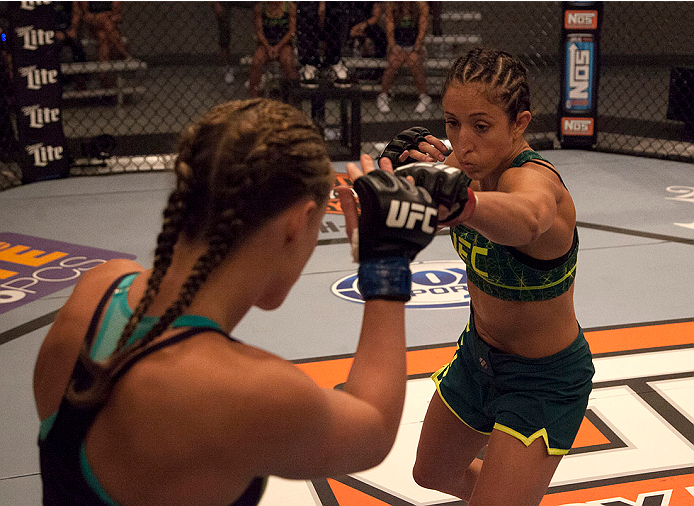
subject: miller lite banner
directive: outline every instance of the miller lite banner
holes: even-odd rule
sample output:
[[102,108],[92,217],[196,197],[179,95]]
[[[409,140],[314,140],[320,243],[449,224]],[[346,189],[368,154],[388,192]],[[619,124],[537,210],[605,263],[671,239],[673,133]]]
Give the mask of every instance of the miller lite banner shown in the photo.
[[602,18],[602,2],[563,2],[562,52],[563,58],[562,72],[561,99],[558,117],[558,137],[563,148],[591,148],[597,141],[597,99],[599,72],[599,37]]
[[54,7],[47,1],[8,2],[8,13],[11,25],[8,35],[13,61],[15,94],[17,107],[16,113],[18,129],[23,183],[68,176],[69,170],[65,149],[65,140],[62,123],[62,86],[59,73],[60,65],[59,54],[56,48],[55,31],[56,20]]

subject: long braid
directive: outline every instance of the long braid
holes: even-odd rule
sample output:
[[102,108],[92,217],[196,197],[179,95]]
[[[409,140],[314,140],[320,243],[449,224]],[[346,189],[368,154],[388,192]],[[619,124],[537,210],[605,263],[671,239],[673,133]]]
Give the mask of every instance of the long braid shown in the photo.
[[142,318],[153,302],[159,290],[160,285],[171,263],[174,247],[179,237],[183,226],[186,209],[187,192],[176,188],[169,198],[168,204],[164,211],[164,225],[158,237],[153,267],[144,294],[125,327],[117,344],[116,352],[124,347]]
[[236,218],[236,214],[233,209],[229,209],[221,217],[209,239],[209,248],[196,262],[190,275],[183,284],[176,301],[171,305],[147,334],[137,343],[143,346],[167,329],[171,323],[189,307],[194,297],[209,275],[223,260],[234,242],[234,237],[238,236],[239,232],[243,227],[243,223]]
[[451,83],[458,82],[462,84],[479,83],[487,86],[487,91],[492,102],[500,103],[506,111],[510,121],[515,121],[517,114],[526,110],[530,110],[530,92],[527,77],[527,71],[524,65],[512,55],[507,52],[476,47],[468,52],[466,56],[459,57],[452,66],[444,82],[442,93],[444,96]]
[[[116,350],[105,364],[95,363],[84,346],[79,361],[91,374],[93,381],[86,385],[70,385],[68,395],[74,403],[93,406],[107,399],[112,386],[111,378],[145,347],[169,328],[172,322],[187,310],[210,275],[223,261],[264,223],[296,202],[308,197],[324,206],[334,182],[334,176],[322,137],[313,123],[304,115],[292,107],[272,100],[257,99],[225,103],[215,107],[182,135],[176,164],[177,186],[171,194],[165,207],[162,229],[158,236],[152,272],[142,297],[121,334]],[[129,346],[128,341],[159,293],[161,283],[170,267],[176,245],[182,238],[199,244],[204,242],[208,248],[198,259],[181,287],[177,298],[144,336]]]

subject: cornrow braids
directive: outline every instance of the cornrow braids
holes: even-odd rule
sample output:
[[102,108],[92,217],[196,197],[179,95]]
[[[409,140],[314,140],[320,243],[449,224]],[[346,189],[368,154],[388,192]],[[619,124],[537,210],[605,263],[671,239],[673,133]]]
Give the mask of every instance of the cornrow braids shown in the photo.
[[505,110],[510,121],[515,121],[519,112],[530,111],[530,94],[526,68],[518,59],[509,53],[502,51],[477,47],[457,59],[449,71],[443,85],[442,94],[443,96],[453,82],[459,82],[460,84],[479,83],[485,86],[490,101],[501,105]]
[[[308,197],[324,206],[334,182],[334,175],[322,137],[313,123],[295,108],[273,100],[256,99],[226,103],[216,106],[182,135],[176,167],[177,184],[164,211],[164,225],[158,238],[153,269],[145,293],[122,333],[117,350],[108,364],[108,370],[112,373],[168,328],[173,321],[189,307],[199,289],[223,259],[264,223],[300,199]],[[157,295],[161,282],[170,266],[175,244],[182,235],[193,241],[206,241],[208,249],[196,262],[191,273],[181,287],[178,297],[146,335],[131,346],[125,345]]]

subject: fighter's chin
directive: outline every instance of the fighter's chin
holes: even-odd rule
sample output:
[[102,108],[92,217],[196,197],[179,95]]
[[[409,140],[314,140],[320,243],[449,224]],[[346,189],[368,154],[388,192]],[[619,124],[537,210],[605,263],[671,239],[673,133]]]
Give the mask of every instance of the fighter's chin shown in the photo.
[[465,174],[474,179],[473,175],[474,175],[476,171],[476,167],[474,164],[468,163],[461,163],[460,166],[461,169]]

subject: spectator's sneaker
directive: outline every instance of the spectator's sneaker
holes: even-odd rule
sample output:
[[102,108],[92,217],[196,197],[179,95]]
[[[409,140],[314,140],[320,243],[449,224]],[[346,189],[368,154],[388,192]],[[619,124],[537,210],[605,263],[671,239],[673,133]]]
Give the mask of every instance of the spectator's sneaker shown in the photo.
[[299,74],[300,76],[300,85],[305,88],[314,89],[318,87],[317,70],[316,66],[310,65],[304,65],[300,70]]
[[377,97],[377,106],[380,112],[385,114],[390,112],[389,102],[389,98],[387,94],[388,93],[380,93]]
[[424,113],[432,103],[432,100],[430,96],[426,94],[421,94],[419,97],[420,100],[415,109],[415,113],[420,114]]
[[224,81],[228,84],[229,84],[233,83],[235,78],[233,69],[232,67],[228,67],[225,74],[224,79]]
[[334,87],[341,88],[347,88],[351,86],[351,82],[348,70],[342,61],[338,62],[338,63],[331,66],[329,74]]
[[[264,90],[268,81],[268,72],[265,72],[261,77],[258,87],[258,91]],[[250,80],[246,80],[244,83],[244,87],[247,89],[251,88],[250,87]]]

